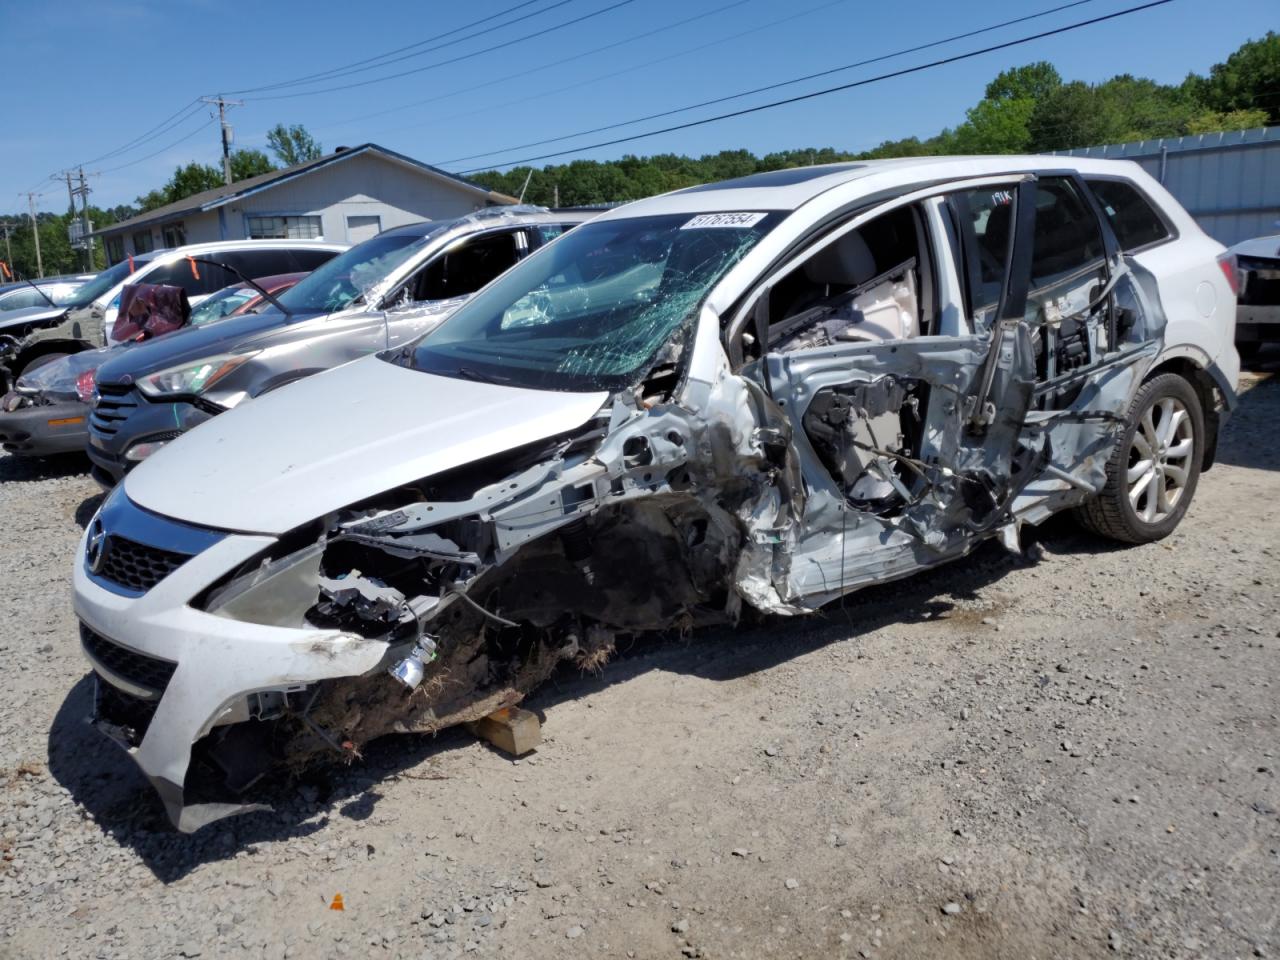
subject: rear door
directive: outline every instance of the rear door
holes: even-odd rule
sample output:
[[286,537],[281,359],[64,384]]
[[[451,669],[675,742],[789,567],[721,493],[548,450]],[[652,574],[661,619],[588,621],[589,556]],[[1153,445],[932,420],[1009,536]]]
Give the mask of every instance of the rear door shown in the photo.
[[[794,547],[777,569],[775,586],[784,598],[816,605],[859,585],[897,576],[965,553],[978,539],[1003,529],[1014,533],[1020,515],[1039,503],[1047,513],[1100,487],[1097,471],[1127,405],[1135,362],[1150,353],[1134,283],[1117,287],[1119,258],[1108,259],[1104,227],[1075,180],[1022,174],[972,180],[903,196],[862,213],[821,238],[769,276],[737,320],[737,358],[785,414],[806,490]],[[904,221],[902,210],[939,211],[943,217],[919,216],[914,269],[896,264],[908,250],[883,224]],[[797,272],[827,288],[816,302],[784,307]],[[962,311],[972,332],[939,335],[947,311]],[[765,360],[751,360],[761,341],[768,344]]]

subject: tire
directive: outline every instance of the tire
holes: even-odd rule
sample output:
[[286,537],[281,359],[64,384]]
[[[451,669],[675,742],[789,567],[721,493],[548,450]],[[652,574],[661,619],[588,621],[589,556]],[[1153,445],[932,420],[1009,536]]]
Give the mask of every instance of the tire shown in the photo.
[[1196,489],[1204,453],[1205,432],[1202,408],[1196,391],[1188,381],[1176,374],[1163,373],[1144,383],[1133,400],[1124,432],[1106,465],[1106,483],[1102,491],[1075,511],[1075,516],[1085,528],[1101,536],[1131,544],[1142,544],[1162,539],[1173,531],[1186,513]]
[[63,352],[45,354],[38,356],[25,365],[18,375],[19,378],[39,368],[48,364],[64,358],[71,354]]

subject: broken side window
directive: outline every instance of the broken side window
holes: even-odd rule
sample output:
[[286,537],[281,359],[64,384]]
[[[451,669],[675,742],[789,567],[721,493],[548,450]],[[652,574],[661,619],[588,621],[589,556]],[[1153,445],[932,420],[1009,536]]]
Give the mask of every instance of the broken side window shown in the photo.
[[519,252],[516,235],[518,230],[469,238],[460,245],[435,258],[410,282],[411,300],[419,302],[443,300],[473,293],[510,268],[518,260]]
[[769,350],[784,352],[830,345],[834,343],[906,339],[932,332],[937,326],[936,305],[926,302],[935,286],[929,273],[928,245],[924,238],[924,224],[915,206],[903,206],[876,218],[824,245],[769,287]]
[[1013,227],[1014,195],[1016,184],[1010,183],[959,191],[948,196],[947,200],[961,241],[961,260],[964,264],[970,315],[980,331],[988,326],[1002,290]]
[[1046,177],[1037,182],[1034,241],[1031,263],[1031,281],[1025,310],[1036,353],[1037,375],[1043,381],[1092,363],[1096,339],[1090,336],[1090,321],[1109,308],[1106,304],[1093,304],[1108,279],[1101,229],[1095,215],[1073,180],[1063,177]]

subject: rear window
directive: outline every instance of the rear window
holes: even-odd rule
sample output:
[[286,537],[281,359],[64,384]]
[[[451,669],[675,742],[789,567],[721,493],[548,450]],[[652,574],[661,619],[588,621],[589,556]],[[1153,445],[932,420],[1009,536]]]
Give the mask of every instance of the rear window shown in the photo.
[[254,279],[282,274],[300,272],[310,272],[336,256],[336,251],[292,248],[273,248],[269,249],[240,251],[214,258],[223,260],[241,271],[247,277]]
[[217,254],[194,255],[197,261],[194,265],[186,257],[157,267],[142,278],[143,282],[176,286],[186,291],[189,297],[204,296],[217,291],[231,284],[240,282],[239,278],[223,267],[201,261],[219,259]]
[[1109,222],[1122,250],[1129,251],[1162,241],[1170,236],[1169,230],[1149,202],[1134,186],[1120,180],[1087,180],[1088,185],[1094,193]]

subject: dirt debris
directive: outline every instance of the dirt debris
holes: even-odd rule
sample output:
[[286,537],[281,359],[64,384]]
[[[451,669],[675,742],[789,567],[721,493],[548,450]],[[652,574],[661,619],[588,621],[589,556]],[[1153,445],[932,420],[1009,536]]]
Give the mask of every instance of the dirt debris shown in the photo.
[[1165,542],[1131,550],[1098,543],[1059,521],[1029,535],[1022,558],[990,545],[960,563],[850,598],[815,620],[770,620],[760,626],[631,644],[597,675],[564,668],[524,706],[542,716],[544,743],[516,761],[457,731],[374,742],[359,762],[276,783],[266,792],[276,810],[225,822],[189,838],[170,832],[153,794],[127,760],[81,723],[92,695],[77,643],[68,582],[75,543],[99,496],[77,462],[30,465],[0,457],[3,589],[0,593],[0,856],[0,956],[187,957],[730,957],[1249,957],[1280,953],[1280,635],[1280,380],[1253,379],[1184,525]]

